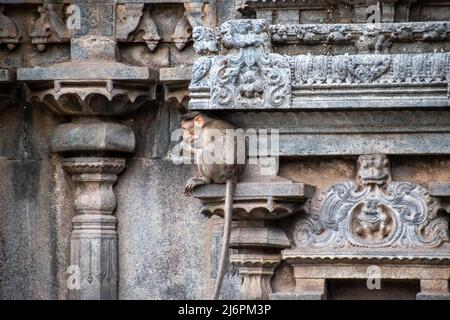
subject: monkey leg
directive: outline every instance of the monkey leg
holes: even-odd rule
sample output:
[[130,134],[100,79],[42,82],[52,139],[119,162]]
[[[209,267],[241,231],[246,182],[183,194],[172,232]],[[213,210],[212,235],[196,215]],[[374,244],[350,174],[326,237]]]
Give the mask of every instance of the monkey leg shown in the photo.
[[209,184],[211,183],[211,179],[202,176],[200,177],[191,177],[186,184],[185,189],[184,191],[186,196],[191,196],[192,194],[193,189],[197,186],[202,185]]

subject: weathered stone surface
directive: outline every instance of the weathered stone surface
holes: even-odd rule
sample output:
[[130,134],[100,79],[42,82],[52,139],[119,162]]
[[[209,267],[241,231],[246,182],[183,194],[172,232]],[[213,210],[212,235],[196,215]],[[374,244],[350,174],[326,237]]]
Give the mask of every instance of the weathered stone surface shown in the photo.
[[[221,298],[280,299],[332,299],[353,298],[448,299],[448,228],[450,165],[449,159],[450,123],[449,101],[450,1],[381,1],[368,12],[373,1],[283,1],[279,0],[199,1],[170,0],[72,1],[6,0],[0,6],[0,210],[0,298],[193,299],[210,297],[217,269],[222,232],[224,185],[201,187],[194,192],[202,201],[186,198],[181,191],[193,169],[172,164],[173,131],[179,128],[181,115],[189,109],[203,111],[244,129],[273,129],[280,133],[280,158],[270,176],[260,177],[261,166],[244,172],[236,190],[230,265]],[[69,263],[79,264],[86,289],[70,296],[66,271]],[[380,266],[383,290],[370,291],[366,284],[368,266]],[[374,153],[389,156],[390,171],[379,158],[366,156]],[[298,236],[303,229],[315,245]],[[200,212],[213,215],[207,220]],[[81,24],[77,27],[77,8]]]
[[64,174],[58,163],[58,157],[52,157],[49,148],[49,137],[57,121],[41,110],[15,106],[4,110],[0,114],[0,174],[2,181],[0,188],[0,218],[1,224],[0,293],[1,299],[65,299],[67,295],[66,280],[66,270],[69,262],[67,252],[68,245],[67,236],[70,231],[70,219],[73,213],[70,202],[65,195],[68,187],[64,181]]
[[[159,160],[133,159],[128,161],[128,167],[117,184],[118,206],[116,215],[119,221],[118,229],[119,235],[119,299],[197,299],[210,297],[220,248],[220,233],[213,236],[213,230],[220,230],[220,224],[215,229],[200,212],[200,204],[197,199],[185,198],[182,187],[192,173],[188,166],[176,166],[167,161]],[[239,279],[235,276],[225,280],[223,298],[237,297],[235,289]],[[165,172],[171,172],[172,178],[168,180]],[[185,232],[188,230],[196,230],[199,232]],[[173,199],[181,199],[184,201],[173,201]]]
[[17,80],[26,81],[64,80],[149,80],[153,80],[157,79],[157,73],[147,68],[131,66],[119,63],[106,62],[102,62],[100,67],[98,62],[88,61],[90,62],[69,63],[65,63],[44,68],[40,67],[18,69]]
[[76,124],[72,123],[59,125],[52,133],[51,146],[53,152],[93,151],[110,151],[130,153],[134,151],[135,147],[135,137],[132,129],[124,125],[109,122],[101,122],[99,123],[80,123]]
[[[200,58],[194,65],[190,93],[191,100],[189,105],[191,110],[246,110],[263,109],[268,110],[291,109],[356,109],[445,107],[450,105],[448,93],[450,57],[447,53],[405,54],[314,55],[282,56],[270,53],[271,47],[269,27],[264,20],[234,20],[223,24],[221,28],[222,36],[220,40],[223,47],[231,50],[226,56],[215,55]],[[194,39],[200,47],[206,40],[200,37]],[[245,30],[246,38],[242,38],[238,30]],[[300,25],[299,30],[305,31],[309,27]],[[422,30],[429,30],[426,26],[416,27]],[[447,26],[441,25],[445,36]]]

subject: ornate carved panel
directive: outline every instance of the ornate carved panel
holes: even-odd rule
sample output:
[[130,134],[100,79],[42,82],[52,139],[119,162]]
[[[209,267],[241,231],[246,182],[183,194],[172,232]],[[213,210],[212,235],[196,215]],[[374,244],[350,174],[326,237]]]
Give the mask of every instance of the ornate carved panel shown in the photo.
[[[450,54],[438,52],[428,53],[382,54],[385,45],[391,41],[378,31],[359,30],[361,34],[355,41],[360,51],[367,53],[352,55],[299,55],[289,56],[271,53],[271,33],[268,24],[263,20],[233,20],[225,23],[219,28],[220,36],[209,29],[197,29],[194,41],[199,53],[205,55],[196,61],[193,67],[192,81],[190,87],[190,109],[194,110],[247,109],[283,110],[288,109],[327,109],[332,108],[353,109],[446,107],[450,105]],[[445,38],[447,33],[447,24],[423,24],[414,28],[413,37],[420,36],[423,41],[440,38],[437,32]],[[308,26],[299,26],[295,33],[304,41],[319,40],[319,32],[308,34],[312,29]],[[331,32],[332,28],[336,28],[340,25],[322,27],[335,40],[339,38],[346,39],[350,34],[340,34]],[[396,27],[389,32],[399,39],[409,38]],[[229,54],[221,55],[216,54],[219,42]],[[442,32],[436,30],[444,27]],[[320,27],[313,26],[314,30]],[[374,31],[378,36],[373,36]]]
[[[420,185],[410,182],[392,182],[388,158],[383,155],[363,155],[358,158],[358,176],[356,182],[350,181],[341,182],[334,184],[318,199],[312,214],[299,221],[296,228],[295,237],[297,247],[312,251],[317,250],[340,250],[354,250],[383,249],[388,256],[393,251],[405,250],[423,250],[448,246],[449,237],[448,232],[448,217],[438,215],[438,202]],[[364,252],[370,255],[370,251]]]
[[[290,81],[291,73],[289,64],[286,58],[278,54],[270,53],[270,41],[267,22],[263,20],[234,20],[226,22],[220,27],[221,43],[224,48],[229,50],[229,54],[213,58],[204,58],[197,61],[193,68],[193,80],[190,87],[192,98],[205,96],[201,93],[210,90],[210,100],[206,105],[203,101],[197,106],[196,101],[192,101],[193,108],[222,109],[281,109],[290,107],[291,99],[291,88]],[[212,31],[205,30],[197,32],[210,35]],[[196,41],[203,42],[204,38],[200,39],[196,37]],[[212,44],[210,36],[208,41]],[[206,44],[196,44],[201,46]]]

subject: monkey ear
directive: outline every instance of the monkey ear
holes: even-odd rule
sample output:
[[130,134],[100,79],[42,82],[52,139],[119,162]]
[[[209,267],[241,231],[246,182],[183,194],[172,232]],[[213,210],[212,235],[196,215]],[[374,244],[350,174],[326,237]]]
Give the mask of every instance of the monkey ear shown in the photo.
[[194,118],[194,125],[199,127],[203,127],[205,123],[205,121],[203,117],[199,115]]

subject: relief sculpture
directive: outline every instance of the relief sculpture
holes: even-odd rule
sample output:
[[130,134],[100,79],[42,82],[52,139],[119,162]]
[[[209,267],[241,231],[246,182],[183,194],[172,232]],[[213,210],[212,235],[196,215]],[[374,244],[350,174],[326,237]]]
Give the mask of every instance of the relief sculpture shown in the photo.
[[340,182],[332,185],[320,198],[312,214],[299,222],[296,235],[298,245],[314,248],[340,248],[351,247],[374,248],[409,248],[416,249],[438,247],[449,240],[448,231],[448,218],[442,217],[438,214],[438,204],[422,186],[411,182],[392,182],[388,158],[384,155],[361,155],[357,161],[358,177],[356,182],[350,181]]

